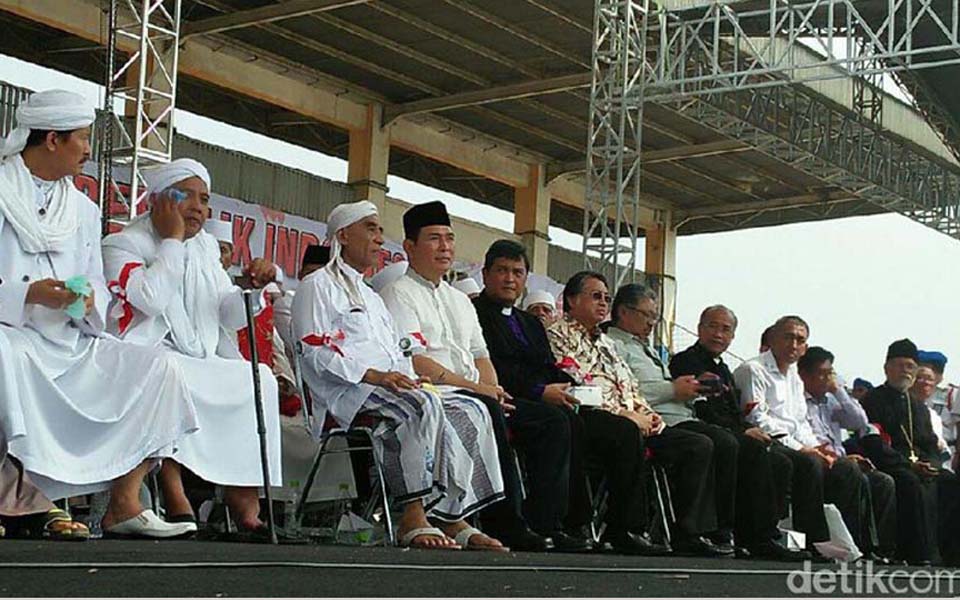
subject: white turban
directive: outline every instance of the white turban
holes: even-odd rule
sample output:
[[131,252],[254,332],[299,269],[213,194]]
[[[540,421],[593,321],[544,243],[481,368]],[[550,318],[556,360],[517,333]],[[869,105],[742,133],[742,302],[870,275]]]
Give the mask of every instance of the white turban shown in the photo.
[[225,242],[233,245],[233,230],[231,222],[217,219],[208,219],[203,226],[205,230],[220,242]]
[[326,237],[330,242],[330,262],[325,267],[335,282],[343,286],[351,302],[356,305],[363,305],[362,295],[351,280],[343,275],[343,261],[341,257],[341,246],[337,237],[337,232],[364,219],[379,214],[376,205],[368,201],[360,201],[353,203],[340,204],[332,210],[328,218],[327,225]]
[[370,278],[369,284],[375,292],[379,293],[385,288],[402,277],[408,270],[409,263],[404,260],[386,266]]
[[197,177],[204,181],[209,192],[211,188],[211,179],[208,171],[204,165],[197,161],[189,158],[180,158],[160,166],[144,170],[143,174],[148,188],[148,195],[156,194],[180,182],[193,177]]
[[4,139],[0,153],[0,159],[20,152],[24,149],[31,130],[71,131],[88,127],[95,121],[96,115],[94,107],[88,103],[83,96],[70,91],[55,89],[34,93],[18,106],[15,115],[18,126]]
[[469,296],[472,294],[479,294],[482,290],[475,279],[471,277],[468,277],[452,283],[452,287],[460,291]]
[[550,306],[554,310],[556,310],[556,301],[554,296],[545,290],[535,290],[528,293],[524,301],[523,307],[526,311],[532,306],[538,304],[545,304]]

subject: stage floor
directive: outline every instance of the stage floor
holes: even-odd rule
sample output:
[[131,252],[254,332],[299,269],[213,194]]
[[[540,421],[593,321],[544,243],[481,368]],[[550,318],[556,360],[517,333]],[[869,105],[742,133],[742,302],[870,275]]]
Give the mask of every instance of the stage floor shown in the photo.
[[[700,597],[793,595],[787,580],[804,565],[736,559],[658,558],[627,557],[609,554],[548,554],[433,551],[320,545],[271,547],[264,545],[193,541],[166,542],[99,540],[82,543],[64,543],[0,540],[0,596],[96,596],[121,597],[207,596],[212,597],[345,596],[509,597],[514,596],[683,596]],[[899,581],[905,585],[911,569],[904,569]],[[803,580],[794,575],[794,589]],[[838,567],[813,564],[815,569]],[[874,595],[884,590],[873,588]],[[944,582],[942,592],[949,592]]]

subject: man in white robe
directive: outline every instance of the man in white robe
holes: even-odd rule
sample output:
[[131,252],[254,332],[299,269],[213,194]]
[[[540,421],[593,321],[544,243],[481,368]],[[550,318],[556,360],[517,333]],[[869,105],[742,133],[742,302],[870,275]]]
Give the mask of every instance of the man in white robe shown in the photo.
[[[403,354],[393,321],[379,296],[364,283],[362,274],[374,265],[384,240],[375,204],[366,201],[338,206],[330,215],[327,234],[332,243],[330,264],[302,280],[293,304],[293,329],[300,343],[302,373],[312,400],[318,425],[331,416],[339,426],[349,426],[359,414],[375,420],[375,450],[384,467],[386,482],[394,499],[405,507],[397,529],[402,546],[438,549],[457,547],[501,551],[506,548],[497,540],[466,524],[464,518],[504,497],[496,445],[487,412],[481,403],[445,388],[434,388],[416,379],[409,357]],[[439,522],[439,528],[429,526],[427,515]]]
[[[175,460],[165,461],[160,478],[169,519],[189,521],[195,517],[182,487],[179,465],[185,466],[205,481],[227,486],[226,501],[240,530],[262,534],[264,527],[259,518],[258,487],[263,484],[257,430],[251,365],[242,358],[231,333],[247,325],[241,289],[233,284],[221,266],[218,241],[203,229],[209,210],[210,178],[205,166],[191,159],[179,159],[146,172],[151,211],[133,220],[122,232],[108,236],[103,243],[104,267],[113,296],[107,329],[128,342],[162,349],[182,371],[196,407],[200,430],[181,444]],[[265,365],[259,365],[267,433],[270,475],[274,486],[281,482],[279,417],[276,379]],[[256,258],[243,272],[258,289],[283,276],[271,262]]]
[[[189,534],[197,529],[192,523],[167,524],[139,504],[141,480],[157,459],[171,455],[178,440],[197,427],[195,411],[178,366],[158,352],[121,343],[103,334],[108,299],[100,253],[100,213],[96,206],[75,188],[72,181],[90,155],[89,135],[95,112],[81,96],[60,89],[34,94],[17,109],[18,128],[5,140],[0,155],[0,394],[0,447],[6,446],[49,500],[110,489],[112,498],[102,522],[105,533],[163,538]],[[85,296],[75,293],[86,283],[90,285]]]

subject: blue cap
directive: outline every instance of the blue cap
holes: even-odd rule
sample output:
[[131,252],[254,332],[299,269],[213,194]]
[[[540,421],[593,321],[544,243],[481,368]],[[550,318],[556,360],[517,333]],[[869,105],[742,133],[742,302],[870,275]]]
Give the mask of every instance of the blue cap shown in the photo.
[[856,378],[853,382],[853,388],[861,387],[865,388],[871,391],[874,387],[872,383],[864,379],[860,378]]
[[938,351],[930,351],[920,350],[918,353],[918,363],[924,363],[940,365],[942,367],[946,365],[948,361],[945,355]]

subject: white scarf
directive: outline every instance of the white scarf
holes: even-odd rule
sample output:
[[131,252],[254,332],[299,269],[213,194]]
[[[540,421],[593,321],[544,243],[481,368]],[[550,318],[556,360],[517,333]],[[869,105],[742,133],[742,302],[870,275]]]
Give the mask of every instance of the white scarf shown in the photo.
[[331,259],[326,268],[332,279],[344,289],[352,306],[365,306],[360,290],[344,270],[345,265],[341,256],[341,246],[337,237],[337,232],[368,217],[379,214],[375,204],[367,200],[353,203],[342,204],[335,207],[328,217],[327,230],[327,238],[330,243],[330,255]]
[[74,237],[79,227],[79,212],[78,200],[70,197],[72,191],[76,191],[68,176],[54,183],[49,193],[49,204],[42,218],[38,213],[36,202],[37,185],[19,154],[15,154],[0,162],[0,213],[16,232],[19,244],[25,253],[32,254],[63,251],[65,243]]
[[[174,295],[163,314],[176,349],[192,357],[203,358],[215,356],[221,335],[219,304],[222,293],[232,285],[219,260],[219,249],[216,239],[205,231],[200,231],[197,235],[184,242],[186,252],[184,277],[176,290],[170,290]],[[146,267],[153,265],[162,239],[155,233],[149,212],[134,219],[120,235],[112,236],[104,242],[105,246],[112,245],[142,257]]]
[[88,104],[83,96],[70,91],[53,89],[35,93],[19,105],[15,114],[18,126],[5,138],[0,146],[0,159],[20,153],[24,149],[31,130],[67,132],[88,127],[94,122],[96,116],[94,108]]

